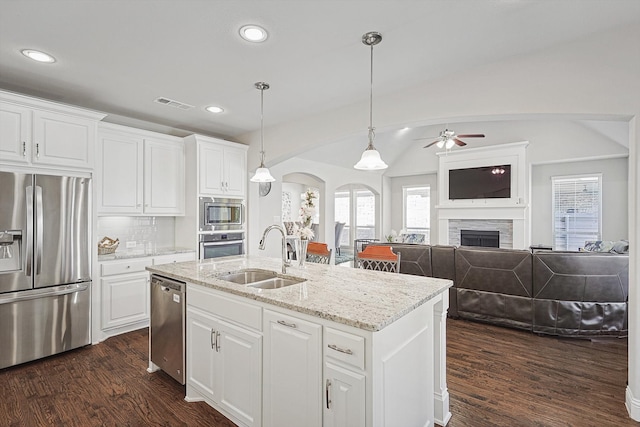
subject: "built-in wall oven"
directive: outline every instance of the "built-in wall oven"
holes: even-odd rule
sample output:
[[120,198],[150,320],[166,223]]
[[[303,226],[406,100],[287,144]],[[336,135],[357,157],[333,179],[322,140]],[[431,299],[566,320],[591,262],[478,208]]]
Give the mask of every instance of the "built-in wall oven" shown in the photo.
[[200,197],[199,202],[200,209],[199,212],[199,231],[202,232],[228,231],[233,230],[244,230],[244,200],[240,199],[235,199],[204,197]]
[[226,256],[241,255],[245,254],[245,235],[244,231],[229,231],[231,232],[215,233],[211,233],[199,234],[199,258],[204,259],[220,257]]

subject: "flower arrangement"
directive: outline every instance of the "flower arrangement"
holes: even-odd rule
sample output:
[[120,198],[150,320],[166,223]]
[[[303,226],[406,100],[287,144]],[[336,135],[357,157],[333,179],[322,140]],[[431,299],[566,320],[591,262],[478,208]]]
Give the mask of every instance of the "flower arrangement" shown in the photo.
[[300,219],[301,226],[294,233],[303,240],[309,240],[315,236],[311,227],[313,218],[316,213],[316,207],[313,200],[317,198],[317,196],[313,190],[309,188],[303,195],[303,201],[300,210]]
[[394,242],[398,235],[396,231],[392,229],[389,235],[385,235],[385,237],[386,241],[390,243]]

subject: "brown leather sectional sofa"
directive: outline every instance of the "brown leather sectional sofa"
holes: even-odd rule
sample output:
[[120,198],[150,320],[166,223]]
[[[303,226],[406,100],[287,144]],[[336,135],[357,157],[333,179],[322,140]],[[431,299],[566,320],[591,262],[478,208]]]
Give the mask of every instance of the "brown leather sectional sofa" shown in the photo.
[[628,328],[627,322],[629,261],[626,254],[578,252],[533,251],[472,247],[434,246],[391,243],[395,252],[402,253],[400,273],[452,279],[455,285],[450,289],[449,316],[479,321],[527,330],[542,334],[585,337],[606,335],[626,336]]

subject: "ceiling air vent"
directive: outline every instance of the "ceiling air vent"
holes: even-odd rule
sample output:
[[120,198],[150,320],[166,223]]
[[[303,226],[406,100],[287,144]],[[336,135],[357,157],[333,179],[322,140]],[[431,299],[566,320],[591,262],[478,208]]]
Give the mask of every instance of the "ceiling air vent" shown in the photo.
[[162,97],[158,97],[154,102],[165,105],[177,108],[183,110],[188,110],[194,108],[194,106],[166,98]]

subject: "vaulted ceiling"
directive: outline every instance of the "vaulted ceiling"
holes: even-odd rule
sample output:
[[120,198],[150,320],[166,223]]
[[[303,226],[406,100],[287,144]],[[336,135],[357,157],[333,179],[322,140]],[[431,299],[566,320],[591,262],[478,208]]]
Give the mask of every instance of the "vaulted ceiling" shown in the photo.
[[[106,112],[111,122],[161,129],[178,135],[194,132],[229,138],[260,128],[260,95],[253,83],[266,80],[272,86],[265,94],[265,126],[286,122],[369,99],[369,48],[363,45],[360,38],[367,31],[380,31],[384,39],[375,49],[374,96],[389,94],[444,75],[535,51],[640,21],[640,2],[636,0],[599,1],[583,0],[532,1],[528,0],[366,0],[301,0],[297,1],[245,0],[128,0],[42,0],[24,1],[0,0],[0,88]],[[244,24],[259,24],[269,31],[269,38],[262,44],[250,44],[239,37],[238,30]],[[33,62],[19,52],[26,48],[43,50],[58,60],[50,65]],[[153,102],[161,96],[193,106],[187,111]],[[203,109],[209,105],[222,106],[226,112],[214,116]]]

